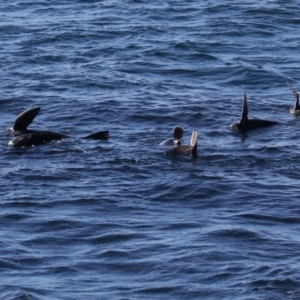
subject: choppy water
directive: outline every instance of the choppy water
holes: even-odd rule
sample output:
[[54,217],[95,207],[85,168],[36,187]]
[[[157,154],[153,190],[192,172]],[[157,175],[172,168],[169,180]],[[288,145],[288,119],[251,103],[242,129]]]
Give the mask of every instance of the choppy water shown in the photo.
[[[0,115],[0,297],[6,299],[300,299],[300,217],[300,170],[299,119],[288,113],[295,100],[285,81],[289,81],[300,93],[299,50],[300,36],[299,1],[44,1],[11,0],[0,3]],[[74,139],[28,149],[11,149],[6,144],[12,138],[7,131],[20,111],[39,105],[42,109],[31,127],[58,131],[75,135]],[[193,129],[199,132],[199,158],[167,155],[156,145],[170,135],[175,124],[184,127],[186,144]],[[277,126],[249,132],[243,135],[230,131],[228,125],[240,118],[243,94],[248,93],[249,116],[281,121]],[[79,137],[104,128],[110,130],[111,138],[107,141],[83,141]]]

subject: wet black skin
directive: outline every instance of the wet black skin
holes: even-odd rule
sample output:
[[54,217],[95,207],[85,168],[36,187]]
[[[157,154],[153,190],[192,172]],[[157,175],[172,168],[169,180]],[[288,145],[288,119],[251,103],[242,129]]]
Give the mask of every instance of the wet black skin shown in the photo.
[[[23,112],[16,118],[14,126],[12,129],[12,133],[17,136],[17,137],[10,141],[7,145],[14,147],[27,147],[40,145],[51,142],[51,141],[60,140],[64,138],[69,138],[72,136],[61,133],[52,131],[42,130],[32,130],[27,128],[32,122],[40,110],[39,106],[27,110]],[[99,131],[81,138],[86,139],[103,140],[108,139],[109,135],[109,131]]]
[[248,108],[246,94],[245,92],[244,96],[242,114],[242,116],[239,122],[231,124],[230,127],[233,130],[235,130],[243,132],[254,129],[268,127],[278,124],[278,122],[274,121],[267,120],[261,119],[248,119]]

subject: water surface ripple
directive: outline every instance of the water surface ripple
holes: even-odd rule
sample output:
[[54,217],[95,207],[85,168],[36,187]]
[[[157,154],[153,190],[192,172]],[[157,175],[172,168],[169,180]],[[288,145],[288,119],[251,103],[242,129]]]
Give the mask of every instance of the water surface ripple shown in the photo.
[[[286,84],[288,80],[300,93],[299,50],[300,31],[299,6],[298,1],[196,1],[145,1],[141,0],[107,1],[45,1],[11,0],[0,4],[0,76],[1,80],[0,163],[0,257],[1,299],[265,299],[300,299],[299,259],[300,255],[299,219],[300,170],[299,119],[288,112],[295,99]],[[11,149],[6,144],[12,138],[7,130],[21,111],[39,105],[42,110],[30,127],[69,133],[75,138],[28,149]],[[199,131],[199,158],[172,156],[157,145],[170,135],[175,124],[184,128],[184,141],[188,143],[192,130]],[[276,126],[240,134],[229,131],[229,124],[240,119],[243,92],[248,94],[249,116],[280,121]],[[79,138],[97,130],[110,130],[111,138],[107,141],[86,141]]]

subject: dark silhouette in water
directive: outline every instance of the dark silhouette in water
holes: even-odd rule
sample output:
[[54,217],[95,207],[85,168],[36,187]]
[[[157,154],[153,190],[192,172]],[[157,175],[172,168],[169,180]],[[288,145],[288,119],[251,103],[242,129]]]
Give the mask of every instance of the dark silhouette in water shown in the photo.
[[190,144],[188,145],[181,145],[181,139],[183,135],[183,131],[184,132],[182,128],[178,126],[176,126],[173,130],[173,138],[169,138],[158,145],[163,146],[168,146],[172,147],[171,149],[166,152],[170,153],[189,154],[196,158],[197,154],[198,131],[193,131],[191,137]]
[[[14,126],[11,132],[18,137],[16,137],[7,144],[13,147],[27,147],[41,145],[45,143],[48,143],[55,140],[60,140],[64,138],[68,138],[72,137],[72,136],[57,132],[44,130],[32,130],[27,128],[32,122],[40,110],[39,106],[27,110],[18,115],[15,121]],[[108,139],[109,135],[109,131],[100,131],[81,138],[86,139],[103,140]]]
[[243,102],[242,115],[240,120],[238,123],[234,123],[229,126],[233,130],[241,131],[243,132],[248,130],[260,128],[267,127],[277,124],[279,122],[260,119],[248,119],[248,109],[246,93],[244,93],[244,98]]

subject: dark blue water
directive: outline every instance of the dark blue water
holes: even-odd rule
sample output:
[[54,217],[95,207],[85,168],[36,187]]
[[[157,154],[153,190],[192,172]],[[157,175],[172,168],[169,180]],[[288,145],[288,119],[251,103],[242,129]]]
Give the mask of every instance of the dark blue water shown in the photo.
[[[288,112],[295,99],[285,82],[289,81],[300,93],[299,51],[300,41],[299,1],[83,1],[41,1],[13,0],[0,3],[0,176],[0,299],[282,299],[300,299],[300,170],[299,119]],[[11,137],[7,129],[13,126],[16,116],[25,109],[40,105],[41,111],[30,128],[52,130],[72,134],[74,138],[26,149],[16,149],[6,146]],[[157,144],[171,136],[174,125],[182,126],[186,144],[193,130],[199,131],[198,159],[167,154]],[[244,91],[248,96],[249,116],[280,121],[276,126],[240,134],[229,131],[229,124],[240,119]],[[111,138],[107,141],[86,141],[79,138],[97,130],[110,130]]]

